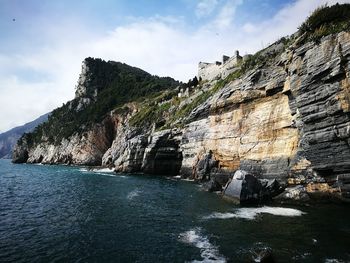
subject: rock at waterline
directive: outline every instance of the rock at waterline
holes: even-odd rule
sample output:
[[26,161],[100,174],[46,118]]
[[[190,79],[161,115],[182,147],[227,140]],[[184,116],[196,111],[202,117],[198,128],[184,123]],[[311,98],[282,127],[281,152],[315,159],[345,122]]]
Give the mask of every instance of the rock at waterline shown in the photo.
[[193,175],[194,178],[200,181],[202,181],[208,179],[210,176],[210,171],[215,167],[217,167],[217,163],[218,163],[215,159],[211,150],[209,152],[200,158],[194,168]]
[[286,188],[284,192],[279,195],[275,197],[275,200],[281,200],[281,201],[285,200],[304,201],[309,201],[310,199],[304,186],[300,185],[298,185],[298,186]]
[[237,170],[234,175],[231,181],[227,185],[223,193],[225,197],[227,197],[232,200],[239,203],[255,203],[260,201],[262,190],[262,185],[258,179],[253,175],[245,171],[241,170]]
[[252,251],[252,258],[253,262],[270,263],[274,263],[275,261],[272,254],[272,249],[268,247],[263,247],[265,248],[256,248],[253,250]]
[[279,194],[283,191],[283,187],[280,185],[276,179],[271,180],[263,179],[259,180],[253,175],[245,171],[241,170],[237,170],[234,175],[231,181],[228,183],[223,192],[224,196],[238,203],[244,204],[245,203],[258,203],[262,201],[266,201]]

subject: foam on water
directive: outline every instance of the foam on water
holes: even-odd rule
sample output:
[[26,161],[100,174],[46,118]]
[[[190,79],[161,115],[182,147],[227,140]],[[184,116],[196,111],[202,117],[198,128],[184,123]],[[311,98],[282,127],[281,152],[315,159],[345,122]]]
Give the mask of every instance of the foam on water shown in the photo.
[[142,192],[138,189],[136,189],[128,193],[127,198],[129,200],[131,200],[138,196],[140,196],[138,195]]
[[80,168],[79,171],[84,172],[88,172],[103,173],[115,173],[114,169],[106,168],[93,168],[89,169],[85,168]]
[[222,219],[237,218],[241,218],[250,220],[254,220],[258,214],[264,213],[279,216],[284,216],[291,217],[300,216],[304,214],[306,214],[305,213],[299,210],[291,208],[276,207],[272,207],[264,206],[265,207],[253,208],[240,208],[236,210],[233,212],[224,213],[220,213],[216,212],[211,214],[208,216],[203,217],[203,219]]
[[[85,173],[93,173],[103,175],[112,176],[116,176],[116,174],[114,170],[113,169],[105,168],[94,168],[90,169],[86,168],[80,168],[79,171]],[[122,177],[126,177],[124,176],[119,176]]]
[[191,261],[194,262],[222,262],[222,263],[226,262],[226,259],[221,255],[220,254],[217,247],[210,243],[208,238],[200,233],[200,229],[199,228],[195,228],[180,234],[179,236],[179,240],[184,243],[192,245],[200,249],[201,253],[202,260],[198,261],[198,260]]

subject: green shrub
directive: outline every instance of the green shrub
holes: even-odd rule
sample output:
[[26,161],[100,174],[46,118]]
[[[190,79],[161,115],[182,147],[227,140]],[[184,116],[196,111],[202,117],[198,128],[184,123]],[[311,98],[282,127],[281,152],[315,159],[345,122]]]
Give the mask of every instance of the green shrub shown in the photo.
[[350,31],[350,4],[337,4],[336,5],[330,6],[325,5],[318,8],[303,22],[299,28],[300,31],[303,35],[305,33],[307,37],[306,38],[307,41],[318,41],[324,36],[331,34],[337,33],[343,31]]
[[130,125],[136,127],[145,126],[149,125],[153,123],[160,123],[164,121],[164,114],[166,114],[169,110],[171,106],[171,102],[167,102],[160,105],[156,104],[152,106],[148,104],[141,108],[136,114],[132,116],[129,122]]

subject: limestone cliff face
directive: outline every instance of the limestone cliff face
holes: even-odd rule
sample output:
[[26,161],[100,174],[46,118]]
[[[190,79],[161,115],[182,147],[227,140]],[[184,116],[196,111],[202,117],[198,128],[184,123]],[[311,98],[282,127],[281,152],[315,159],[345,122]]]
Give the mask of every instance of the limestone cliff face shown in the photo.
[[[300,46],[291,46],[269,66],[252,70],[242,77],[231,82],[194,110],[189,116],[190,122],[182,129],[157,132],[151,130],[133,135],[133,131],[130,127],[114,140],[111,148],[105,153],[103,164],[114,164],[118,171],[142,171],[149,157],[148,152],[160,150],[154,141],[164,139],[164,133],[173,151],[182,155],[181,169],[180,173],[186,176],[193,176],[194,167],[205,154],[211,151],[220,169],[233,171],[239,169],[251,171],[265,178],[277,178],[283,181],[293,177],[301,179],[324,177],[330,182],[340,175],[347,177],[350,170],[350,140],[349,105],[350,33],[341,33],[323,38],[320,44],[310,43]],[[169,157],[169,160],[179,160],[181,157]]]
[[[187,122],[185,126],[157,131],[151,122],[143,127],[135,128],[130,122],[130,118],[141,110],[136,104],[127,104],[127,110],[121,114],[113,111],[100,123],[95,125],[88,131],[81,134],[76,134],[56,145],[43,142],[33,147],[17,145],[13,160],[30,162],[59,163],[66,162],[76,164],[102,165],[115,167],[116,171],[129,172],[143,172],[157,174],[179,174],[196,177],[196,165],[210,151],[216,163],[216,171],[234,171],[238,169],[246,170],[265,178],[275,178],[284,182],[325,180],[330,184],[342,177],[346,182],[350,176],[350,34],[344,32],[322,38],[320,43],[309,42],[301,45],[302,36],[286,48],[278,46],[284,50],[270,62],[248,71],[212,94],[205,102],[197,105],[186,118]],[[217,84],[217,79],[202,86],[209,90],[214,90]],[[78,94],[84,94],[84,88],[79,88]],[[168,116],[172,115],[170,106]]]
[[200,156],[209,150],[213,152],[215,159],[219,161],[220,168],[235,170],[241,168],[248,170],[257,170],[265,176],[279,177],[285,176],[291,160],[296,154],[298,142],[298,130],[293,123],[295,117],[290,109],[288,95],[282,92],[284,81],[287,75],[283,68],[273,66],[265,69],[259,69],[246,76],[231,83],[206,102],[203,108],[206,113],[201,113],[202,119],[191,122],[183,131],[181,147],[186,158],[183,164],[183,170],[189,170]]
[[189,171],[201,154],[211,149],[221,168],[252,170],[265,177],[274,177],[281,178],[298,176],[302,173],[302,178],[320,176],[331,182],[338,177],[348,177],[350,169],[349,75],[350,63],[350,33],[341,33],[335,36],[328,36],[322,40],[320,44],[308,43],[297,48],[292,46],[283,53],[276,63],[266,68],[254,70],[241,79],[232,82],[201,106],[203,112],[198,116],[206,116],[192,122],[184,128],[181,146],[185,157],[182,167],[183,171]]
[[26,139],[22,140],[22,144],[15,147],[13,159],[16,162],[23,162],[23,161],[27,155],[26,162],[31,163],[56,164],[66,164],[89,165],[100,165],[102,156],[110,146],[113,138],[113,123],[111,119],[106,119],[103,123],[93,126],[90,130],[80,134],[78,133],[74,134],[68,139],[63,139],[59,144],[55,144],[44,139],[42,143],[30,147]]

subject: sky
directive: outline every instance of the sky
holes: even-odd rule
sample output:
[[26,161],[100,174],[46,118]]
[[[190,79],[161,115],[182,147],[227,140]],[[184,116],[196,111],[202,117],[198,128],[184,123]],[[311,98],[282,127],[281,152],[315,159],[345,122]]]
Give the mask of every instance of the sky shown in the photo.
[[298,27],[315,8],[325,4],[350,2],[350,0],[176,0],[169,1],[159,0],[65,0],[56,1],[47,0],[0,0],[0,133],[33,120],[39,116],[53,110],[74,97],[75,88],[81,68],[81,63],[87,56],[123,62],[143,69],[154,75],[163,76],[170,76],[178,80],[186,81],[196,75],[199,61],[212,62],[221,59],[223,54],[232,56],[235,50],[239,50],[241,55],[254,53],[284,36],[294,33]]

